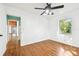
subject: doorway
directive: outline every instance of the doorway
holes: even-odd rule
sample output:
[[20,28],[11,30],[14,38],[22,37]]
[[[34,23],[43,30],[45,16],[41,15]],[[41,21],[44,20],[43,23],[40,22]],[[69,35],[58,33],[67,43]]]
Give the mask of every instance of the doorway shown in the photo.
[[17,48],[21,48],[20,47],[21,42],[20,44],[21,40],[20,38],[22,37],[20,36],[21,34],[20,30],[21,32],[20,26],[21,28],[21,21],[20,23],[21,19],[21,18],[16,16],[8,15],[7,16],[7,35],[8,33],[7,40],[7,49],[9,52],[10,53],[14,54],[12,53],[16,52],[16,54],[13,55],[20,55],[18,54],[17,54],[16,50],[19,52],[21,51],[17,50]]

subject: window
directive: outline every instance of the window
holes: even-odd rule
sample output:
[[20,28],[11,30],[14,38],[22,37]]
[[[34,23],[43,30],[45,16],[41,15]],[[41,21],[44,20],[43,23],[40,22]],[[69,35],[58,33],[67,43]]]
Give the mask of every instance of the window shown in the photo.
[[59,21],[59,24],[60,32],[64,34],[69,33],[71,33],[71,28],[72,24],[71,26],[71,20],[69,19],[63,19]]

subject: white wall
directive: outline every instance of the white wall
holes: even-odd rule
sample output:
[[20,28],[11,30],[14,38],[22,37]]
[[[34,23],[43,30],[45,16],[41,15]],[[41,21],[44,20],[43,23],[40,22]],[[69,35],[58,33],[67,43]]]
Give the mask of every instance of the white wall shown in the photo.
[[[50,18],[50,22],[49,20],[50,24],[50,30],[51,28],[50,33],[50,39],[60,42],[71,45],[78,47],[79,47],[79,19],[78,21],[79,17],[79,8],[75,9],[73,9],[71,10],[58,15],[53,16],[55,17]],[[58,21],[63,18],[71,18],[72,22],[72,33],[68,35],[60,35],[58,32],[58,23],[59,25]],[[54,38],[53,35],[54,35],[53,30],[54,30],[56,35],[54,36],[58,39],[52,39]],[[57,23],[52,23],[54,21]],[[54,27],[54,25],[55,25],[55,26]]]
[[5,10],[3,5],[1,3],[0,6],[0,34],[4,35],[1,37],[0,38],[0,55],[4,55],[2,54],[4,53],[6,49],[6,45],[7,35],[7,29],[6,24],[7,26],[6,22],[6,18],[5,13],[4,9]]
[[[79,42],[78,37],[79,39],[78,35],[79,35],[78,31],[79,27],[77,27],[79,24],[78,23],[78,19],[77,21],[79,12],[78,11],[79,9],[73,9],[66,12],[64,12],[61,14],[56,15],[52,16],[41,16],[33,14],[31,14],[31,13],[26,11],[26,12],[22,10],[20,10],[16,8],[10,7],[10,6],[6,8],[7,10],[7,14],[18,16],[22,17],[21,18],[21,29],[22,33],[21,36],[22,34],[21,41],[22,45],[24,45],[36,42],[46,39],[50,39],[61,42],[72,45],[79,47],[79,45],[78,40]],[[67,36],[66,34],[63,38],[61,37],[63,39],[59,39],[58,28],[58,21],[62,18],[71,18],[72,20],[72,34]],[[70,39],[71,37],[72,39],[73,40]]]
[[6,13],[10,15],[13,15],[21,17],[21,45],[24,45],[29,44],[43,40],[48,39],[49,35],[48,30],[48,20],[45,19],[44,16],[41,16],[37,15],[39,16],[29,13],[31,12],[26,12],[28,11],[24,12],[23,10],[16,9],[18,8],[13,8],[6,6]]
[[[70,38],[73,38],[71,40],[69,39],[64,40],[65,42],[69,44],[74,46],[79,47],[79,35],[78,37],[79,33],[79,29],[78,24],[79,26],[79,19],[78,21],[79,17],[78,14],[79,16],[79,8],[75,9],[74,9],[68,12],[64,12],[66,13],[62,14],[64,18],[65,16],[67,18],[68,17],[72,19],[72,35],[71,33]],[[70,41],[69,42],[69,40],[70,40]]]
[[74,45],[78,47],[79,47],[79,19],[78,21],[79,17],[79,9],[76,9],[70,13],[69,11],[69,14],[72,18],[73,22],[72,20],[72,45]]

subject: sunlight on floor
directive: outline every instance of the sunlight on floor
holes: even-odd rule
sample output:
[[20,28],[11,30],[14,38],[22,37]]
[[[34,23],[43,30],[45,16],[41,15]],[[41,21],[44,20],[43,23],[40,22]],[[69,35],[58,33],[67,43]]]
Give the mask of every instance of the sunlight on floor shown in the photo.
[[73,56],[72,52],[68,51],[65,51],[65,48],[64,50],[61,46],[59,49],[58,56]]

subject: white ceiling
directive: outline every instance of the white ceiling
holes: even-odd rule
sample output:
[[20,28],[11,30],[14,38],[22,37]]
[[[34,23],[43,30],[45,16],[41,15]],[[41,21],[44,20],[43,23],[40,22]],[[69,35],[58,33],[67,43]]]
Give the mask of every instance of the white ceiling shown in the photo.
[[[17,8],[22,10],[25,11],[38,15],[40,15],[43,11],[44,10],[39,10],[33,9],[36,7],[43,8],[47,5],[44,3],[5,3],[7,4],[3,4],[5,5]],[[62,13],[70,11],[74,9],[79,8],[79,3],[56,3],[52,3],[52,8],[53,6],[62,5],[63,4],[64,6],[64,8],[60,9],[51,10],[56,14],[62,14]]]

